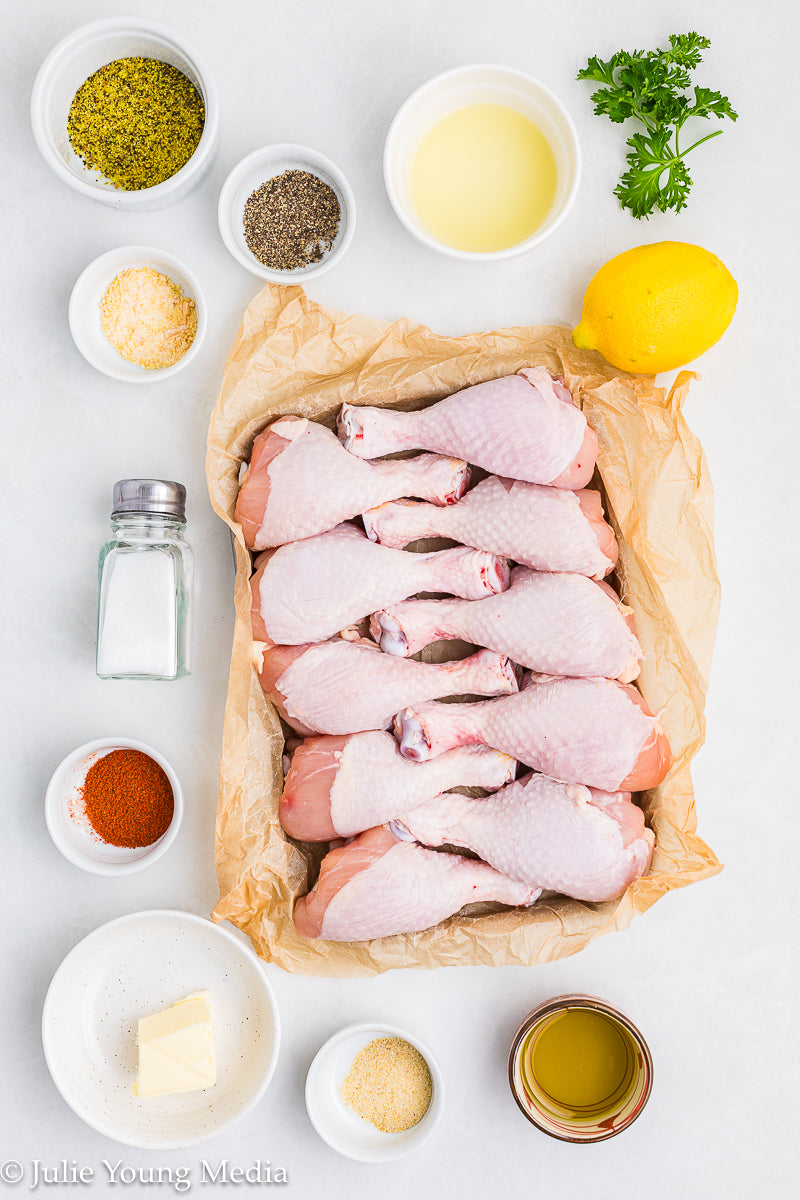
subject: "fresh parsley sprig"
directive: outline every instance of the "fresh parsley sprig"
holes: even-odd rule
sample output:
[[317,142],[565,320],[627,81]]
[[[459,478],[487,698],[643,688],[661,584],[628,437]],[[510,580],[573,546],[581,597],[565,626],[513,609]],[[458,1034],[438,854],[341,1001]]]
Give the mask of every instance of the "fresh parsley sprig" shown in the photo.
[[684,161],[685,156],[699,145],[723,132],[720,128],[687,146],[680,146],[681,129],[690,117],[738,119],[728,98],[719,93],[696,85],[690,95],[691,73],[702,61],[702,51],[710,47],[710,40],[694,32],[670,36],[669,50],[618,52],[607,62],[593,56],[576,79],[593,81],[604,85],[592,94],[595,114],[607,116],[615,124],[633,118],[645,126],[645,132],[634,133],[626,140],[630,149],[626,157],[628,166],[615,190],[623,208],[628,208],[637,219],[646,218],[655,210],[680,212],[685,206],[693,182]]

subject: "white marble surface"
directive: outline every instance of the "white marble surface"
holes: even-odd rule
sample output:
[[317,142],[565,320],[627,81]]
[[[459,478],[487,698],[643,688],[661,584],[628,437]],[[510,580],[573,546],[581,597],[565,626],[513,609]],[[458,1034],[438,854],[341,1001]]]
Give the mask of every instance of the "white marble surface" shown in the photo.
[[[796,1173],[797,959],[797,528],[794,480],[799,429],[792,376],[797,354],[797,160],[790,143],[800,18],[788,0],[647,1],[405,0],[298,0],[293,4],[144,0],[4,0],[0,85],[3,133],[1,351],[3,538],[3,879],[0,1158],[22,1161],[30,1188],[32,1159],[51,1167],[63,1158],[98,1171],[93,1185],[49,1187],[51,1193],[161,1195],[171,1186],[104,1188],[102,1162],[186,1168],[199,1195],[230,1190],[201,1182],[201,1159],[247,1167],[257,1159],[286,1168],[294,1198],[533,1195],[579,1200],[636,1196],[789,1197]],[[121,1149],[79,1122],[52,1086],[40,1049],[40,1009],[51,974],[75,941],[116,914],[172,906],[207,915],[216,899],[212,839],[223,706],[232,623],[230,551],[226,531],[210,511],[203,475],[206,426],[241,312],[259,285],[226,254],[216,226],[216,195],[229,168],[246,152],[270,140],[311,143],[343,166],[359,198],[358,234],[344,262],[308,289],[319,301],[388,319],[405,314],[446,333],[537,322],[576,322],[584,286],[601,261],[639,242],[672,238],[705,244],[725,261],[741,285],[738,312],[726,338],[705,356],[685,413],[706,450],[716,490],[716,538],[724,596],[708,709],[708,741],[695,763],[699,831],[727,866],[721,875],[664,898],[627,931],[603,938],[578,956],[542,967],[395,972],[365,982],[306,979],[268,968],[283,1014],[284,1044],[273,1084],[254,1112],[204,1148],[161,1155]],[[443,68],[493,60],[528,70],[560,95],[577,123],[584,151],[584,177],[576,207],[554,237],[527,257],[476,267],[438,256],[413,242],[396,220],[382,190],[380,148],[393,113],[411,89]],[[211,173],[199,190],[174,207],[137,216],[111,211],[72,192],[49,172],[34,147],[27,116],[35,70],[56,40],[84,21],[111,14],[152,16],[193,41],[212,67],[222,102],[221,144]],[[198,562],[196,659],[192,677],[171,685],[104,682],[94,676],[95,566],[115,478],[142,474],[181,479],[188,487],[191,538]],[[572,989],[603,995],[627,1011],[646,1033],[656,1062],[651,1103],[632,1129],[607,1144],[577,1148],[541,1136],[519,1116],[506,1085],[505,1058],[517,1022],[542,998]],[[698,79],[729,94],[741,118],[693,156],[694,191],[688,211],[639,224],[618,208],[612,191],[622,158],[621,130],[592,116],[588,87],[573,80],[589,54],[663,44],[670,33],[698,28],[713,39]],[[387,1167],[362,1166],[335,1155],[315,1134],[303,1107],[304,1073],[321,1042],[344,1024],[369,1018],[407,1026],[436,1051],[448,1082],[447,1112],[438,1136],[416,1156]],[[114,731],[152,743],[169,757],[183,779],[188,816],[177,844],[154,868],[118,882],[85,875],[59,857],[43,825],[43,793],[52,768],[75,745]],[[209,336],[193,365],[172,381],[136,388],[95,374],[70,340],[65,310],[72,283],[93,256],[124,243],[149,243],[175,251],[200,275],[210,300]]]

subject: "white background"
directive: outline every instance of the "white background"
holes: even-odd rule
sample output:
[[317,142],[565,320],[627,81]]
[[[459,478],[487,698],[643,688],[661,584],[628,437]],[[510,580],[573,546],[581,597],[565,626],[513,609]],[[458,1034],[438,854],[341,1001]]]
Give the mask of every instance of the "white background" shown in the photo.
[[[0,96],[3,143],[0,394],[2,406],[3,947],[2,951],[0,1159],[157,1164],[197,1167],[202,1157],[248,1166],[256,1158],[286,1167],[297,1200],[490,1195],[572,1198],[790,1196],[797,1172],[797,667],[797,225],[796,59],[800,20],[790,0],[639,0],[458,0],[112,1],[2,0]],[[216,228],[216,199],[224,177],[242,154],[277,140],[310,144],[332,157],[348,174],[360,205],[356,238],[345,260],[307,290],[320,302],[389,319],[407,315],[445,333],[540,322],[576,323],[584,287],[601,262],[636,243],[673,238],[702,244],[722,257],[740,284],[739,310],[726,337],[704,357],[685,412],[706,450],[716,493],[716,537],[724,600],[707,711],[708,739],[694,766],[699,832],[727,866],[720,876],[665,897],[627,931],[603,938],[575,957],[540,967],[396,972],[363,982],[305,979],[268,967],[283,1017],[284,1046],[272,1086],[252,1114],[202,1149],[158,1155],[119,1148],[78,1121],[54,1088],[42,1057],[40,1010],[52,972],[75,942],[109,918],[150,907],[177,907],[207,915],[217,898],[212,846],[221,728],[233,616],[228,533],[211,512],[203,480],[206,427],[240,315],[260,285],[227,255]],[[584,152],[584,178],[574,211],[550,240],[528,255],[492,266],[463,264],[423,249],[403,231],[388,204],[381,181],[381,146],[393,114],[409,92],[441,69],[492,60],[527,70],[559,94],[577,124]],[[76,194],[51,174],[35,150],[27,112],[37,66],[57,40],[85,21],[114,14],[152,17],[195,45],[216,78],[222,109],[220,146],[211,174],[191,197],[153,214],[125,215]],[[95,570],[115,479],[139,474],[179,479],[188,486],[189,534],[198,559],[195,668],[190,678],[170,685],[97,681],[94,672]],[[628,1012],[650,1040],[656,1082],[648,1108],[631,1130],[603,1145],[576,1148],[541,1136],[518,1114],[506,1084],[506,1052],[519,1020],[543,998],[573,989],[602,995]],[[669,33],[697,28],[713,41],[696,79],[729,95],[741,119],[691,157],[695,186],[687,212],[636,223],[611,195],[622,161],[624,132],[592,114],[589,85],[573,81],[589,55],[665,44]],[[375,1018],[410,1028],[436,1051],[449,1089],[441,1132],[418,1155],[391,1166],[366,1167],[337,1156],[314,1133],[302,1103],[305,1071],[321,1042],[346,1023]],[[51,770],[75,745],[113,732],[145,740],[169,757],[183,781],[188,813],[177,844],[155,867],[120,882],[85,875],[61,858],[45,832],[42,798]],[[175,379],[142,388],[110,381],[87,366],[71,342],[66,318],[70,287],[91,258],[126,242],[164,246],[198,273],[210,301],[209,334],[194,364]],[[132,1187],[112,1193],[155,1195],[169,1190]]]

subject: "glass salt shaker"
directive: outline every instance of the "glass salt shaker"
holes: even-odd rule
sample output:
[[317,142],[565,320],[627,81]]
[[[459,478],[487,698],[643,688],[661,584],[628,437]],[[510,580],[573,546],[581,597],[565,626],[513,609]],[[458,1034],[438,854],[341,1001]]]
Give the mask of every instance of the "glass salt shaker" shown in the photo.
[[112,537],[100,551],[98,570],[98,613],[96,673],[102,678],[162,680],[175,679],[189,673],[193,563],[191,550],[184,537],[186,489],[178,482],[153,479],[127,479],[116,482],[113,489]]

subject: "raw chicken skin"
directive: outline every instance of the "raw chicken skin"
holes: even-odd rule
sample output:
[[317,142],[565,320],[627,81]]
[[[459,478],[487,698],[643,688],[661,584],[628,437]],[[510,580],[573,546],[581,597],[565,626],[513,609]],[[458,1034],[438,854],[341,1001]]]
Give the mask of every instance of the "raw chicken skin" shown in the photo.
[[567,388],[543,367],[532,367],[512,375],[467,387],[427,408],[412,413],[343,404],[338,427],[347,449],[362,458],[373,459],[402,450],[423,449],[456,456],[496,474],[535,483],[571,488],[583,487],[593,475],[598,449],[597,439]]
[[293,920],[300,936],[339,941],[357,941],[425,930],[452,915],[469,903],[494,901],[513,906],[529,906],[541,891],[503,876],[486,864],[455,855],[428,850],[414,843],[401,841],[384,827],[369,830],[346,845],[331,851],[323,860],[317,885],[296,903]]
[[402,660],[384,654],[370,641],[349,642],[342,639],[302,646],[266,646],[260,676],[261,687],[271,697],[282,717],[300,734],[320,733],[341,734],[388,727],[394,715],[404,706],[434,698],[464,694],[489,695],[509,694],[517,689],[517,679],[509,661],[497,653],[485,650],[466,659],[438,665]]
[[458,745],[480,742],[500,749],[536,770],[560,780],[583,784],[611,792],[645,790],[663,781],[672,760],[669,744],[658,720],[649,711],[637,689],[608,679],[546,678],[531,683],[516,695],[487,702],[460,704],[428,704],[406,709],[397,716],[395,726],[400,737],[402,754],[419,762]]
[[353,525],[343,524],[328,532],[265,552],[256,560],[256,570],[251,580],[253,634],[256,639],[279,644],[296,644],[324,640],[383,605],[392,604],[419,591],[442,592],[470,599],[486,597],[509,586],[508,562],[493,555],[463,547],[425,554],[416,554],[384,547],[372,542]]
[[410,459],[371,464],[348,454],[330,429],[301,417],[286,416],[271,424],[255,438],[248,470],[239,492],[235,512],[248,548],[259,550],[319,534],[375,505],[400,497],[416,496],[436,504],[451,504],[463,494],[469,479],[469,468],[465,462],[429,454]]
[[586,901],[600,902],[615,899],[648,869],[654,843],[653,833],[645,827],[643,811],[631,803],[629,794],[611,794],[576,784],[563,783],[540,774],[531,774],[485,799],[471,799],[450,793],[425,802],[398,820],[422,844],[433,847],[447,843],[469,849],[508,877]]
[[452,787],[469,785],[495,791],[513,778],[517,762],[508,756],[483,745],[472,745],[453,749],[426,763],[415,763],[403,758],[395,740],[388,732],[372,731],[349,735],[307,738],[294,753],[280,802],[279,818],[285,831],[296,840],[315,842],[351,836],[381,824]]
[[426,503],[404,500],[387,503],[363,514],[368,537],[389,547],[400,548],[419,538],[439,536],[501,555],[536,570],[577,573],[601,579],[615,567],[619,550],[611,527],[604,521],[599,493],[589,488],[575,492],[489,476],[450,508],[436,508]]
[[628,611],[610,587],[581,575],[538,572],[519,566],[511,572],[510,588],[504,594],[477,601],[423,599],[406,601],[373,614],[369,631],[385,652],[406,658],[437,639],[460,639],[501,652],[519,664],[539,672],[570,676],[604,676],[628,683],[638,675],[642,653],[637,639],[626,618]]

